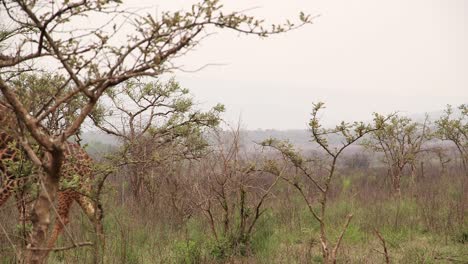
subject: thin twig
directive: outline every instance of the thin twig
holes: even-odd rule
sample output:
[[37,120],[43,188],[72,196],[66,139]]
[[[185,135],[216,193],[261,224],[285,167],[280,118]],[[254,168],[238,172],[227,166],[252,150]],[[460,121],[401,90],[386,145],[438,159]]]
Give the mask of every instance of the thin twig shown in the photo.
[[341,233],[337,241],[333,250],[333,255],[336,256],[336,252],[337,252],[340,246],[341,242],[348,227],[353,216],[353,214],[348,214],[346,218],[346,221],[344,225]]
[[376,228],[374,228],[374,232],[379,239],[382,244],[384,251],[385,252],[381,252],[377,250],[376,251],[384,255],[385,257],[385,263],[389,264],[390,263],[390,259],[387,248],[385,239],[383,237],[380,233]]
[[79,243],[75,243],[74,245],[64,247],[52,248],[28,248],[28,250],[41,251],[63,251],[79,247],[87,246],[91,246],[94,244],[91,242],[83,242]]

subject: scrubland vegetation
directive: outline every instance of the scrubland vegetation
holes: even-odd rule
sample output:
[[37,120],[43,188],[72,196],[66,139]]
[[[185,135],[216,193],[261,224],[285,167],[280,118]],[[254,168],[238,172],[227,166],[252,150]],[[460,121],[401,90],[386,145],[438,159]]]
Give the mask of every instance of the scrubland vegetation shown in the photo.
[[[343,122],[331,128],[322,126],[323,103],[312,103],[307,144],[295,145],[286,140],[270,137],[251,142],[239,127],[231,127],[223,121],[224,106],[220,104],[202,111],[188,90],[171,77],[180,70],[176,61],[199,45],[204,39],[221,30],[228,30],[261,38],[294,30],[312,23],[314,17],[300,11],[298,19],[272,25],[243,11],[227,11],[219,0],[203,0],[182,11],[162,12],[158,15],[125,8],[120,1],[41,1],[3,0],[0,4],[0,263],[359,263],[468,263],[468,106],[447,107],[440,117],[415,120],[396,113],[370,114],[368,121]],[[113,144],[83,137],[90,130],[111,135]],[[68,214],[69,206],[75,199],[83,210],[76,207]],[[92,163],[83,149],[95,157]]]
[[[106,240],[103,256],[104,263],[323,263],[327,258],[324,254],[324,240],[330,253],[339,244],[333,257],[328,256],[328,262],[347,263],[463,263],[468,262],[467,177],[462,154],[456,146],[459,142],[466,150],[466,141],[455,142],[445,139],[457,131],[466,133],[466,112],[463,107],[454,114],[450,107],[439,120],[417,122],[394,113],[386,117],[377,115],[373,123],[341,124],[331,129],[323,129],[315,113],[322,110],[323,104],[316,104],[310,124],[310,145],[305,152],[287,142],[271,138],[255,143],[243,139],[243,132],[237,128],[221,130],[207,127],[196,141],[185,141],[193,135],[183,134],[180,142],[198,142],[197,151],[188,156],[186,145],[155,148],[158,141],[144,140],[113,147],[90,143],[88,148],[94,147],[108,149],[103,152],[96,152],[96,160],[121,161],[122,153],[132,153],[121,168],[108,177],[101,197],[105,214],[104,221]],[[79,210],[74,210],[69,229],[75,241],[87,241],[93,238],[92,225]],[[93,254],[89,247],[76,248],[51,254],[50,263],[92,262]],[[20,228],[15,217],[14,203],[9,203],[0,216],[7,233],[18,244]],[[2,247],[3,264],[15,262],[13,248]],[[70,244],[69,238],[63,236],[58,246]],[[8,245],[6,237],[2,236],[2,245]],[[401,182],[395,185],[396,172]],[[388,153],[382,150],[382,146],[389,146]],[[412,140],[419,143],[415,149]],[[335,170],[330,179],[330,169]]]

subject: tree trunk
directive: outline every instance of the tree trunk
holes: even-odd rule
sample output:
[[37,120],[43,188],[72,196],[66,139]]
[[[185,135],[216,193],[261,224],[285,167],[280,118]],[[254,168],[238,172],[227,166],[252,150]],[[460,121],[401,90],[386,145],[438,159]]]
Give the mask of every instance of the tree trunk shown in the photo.
[[34,206],[31,217],[32,221],[33,229],[31,234],[30,243],[29,247],[31,247],[30,256],[27,262],[33,264],[39,264],[43,263],[45,255],[45,250],[40,250],[46,248],[48,228],[50,223],[51,217],[51,210],[59,185],[57,180],[53,178],[48,175],[44,175],[43,180],[43,185]]
[[47,249],[47,238],[48,230],[51,220],[51,209],[59,188],[60,170],[63,159],[63,152],[61,148],[55,148],[52,153],[46,153],[46,160],[43,164],[47,164],[44,169],[48,172],[41,175],[41,190],[37,199],[35,202],[31,215],[31,220],[33,227],[30,239],[30,243],[28,247],[30,251],[26,259],[26,263],[35,264],[44,264],[50,249]]
[[401,176],[398,172],[396,175],[393,175],[393,181],[394,195],[398,198],[402,197],[401,196]]
[[413,161],[411,164],[411,184],[414,185],[415,185],[416,181],[417,174],[416,169],[416,165]]
[[399,164],[395,164],[389,168],[392,182],[393,188],[393,194],[395,198],[400,199],[401,197],[401,177],[403,172],[404,166],[403,164],[403,166]]
[[103,223],[102,222],[104,213],[101,201],[101,193],[107,176],[97,178],[96,188],[93,194],[94,198],[94,202],[93,203],[95,208],[93,221],[94,231],[93,260],[93,264],[104,263],[105,240]]
[[425,178],[424,169],[424,163],[422,160],[420,163],[421,173],[421,177],[420,175],[421,179],[423,179]]

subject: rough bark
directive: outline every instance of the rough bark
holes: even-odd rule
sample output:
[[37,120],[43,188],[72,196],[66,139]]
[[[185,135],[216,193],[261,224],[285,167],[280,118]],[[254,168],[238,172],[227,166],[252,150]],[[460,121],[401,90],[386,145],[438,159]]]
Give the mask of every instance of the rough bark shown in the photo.
[[41,190],[32,210],[31,219],[33,226],[30,239],[30,243],[28,247],[29,251],[26,259],[26,263],[35,264],[40,264],[45,263],[48,254],[50,250],[46,247],[48,239],[48,230],[52,217],[51,212],[56,195],[59,188],[60,170],[63,160],[63,150],[60,148],[55,148],[52,153],[46,153],[47,164],[45,168],[46,173],[43,174],[41,178]]

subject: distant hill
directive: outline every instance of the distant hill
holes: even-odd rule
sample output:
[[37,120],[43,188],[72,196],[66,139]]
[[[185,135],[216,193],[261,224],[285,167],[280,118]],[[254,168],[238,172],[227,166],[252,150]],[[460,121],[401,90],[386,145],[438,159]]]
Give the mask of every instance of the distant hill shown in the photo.
[[82,133],[81,138],[82,139],[81,144],[84,145],[87,152],[90,156],[97,160],[101,159],[103,156],[116,150],[119,145],[119,142],[115,136],[112,136],[99,131],[90,131]]
[[[243,144],[249,151],[259,146],[256,144],[270,138],[274,138],[287,141],[293,145],[296,149],[304,151],[314,150],[318,149],[317,144],[311,142],[311,132],[305,129],[303,130],[276,130],[270,129],[268,130],[252,130],[242,131],[241,135]],[[343,139],[337,135],[330,135],[328,138],[328,142],[330,146],[339,145]],[[350,149],[359,148],[359,146],[350,146]]]
[[[287,140],[298,148],[305,151],[317,148],[316,144],[311,143],[311,138],[310,131],[303,129],[278,130],[274,129],[258,129],[256,130],[242,130],[241,135],[242,144],[247,150],[252,150],[259,146],[256,144],[270,138],[276,138],[282,140]],[[99,131],[88,131],[82,134],[83,143],[88,144],[90,148],[94,147],[99,149],[114,148],[120,145],[120,143],[116,137]],[[408,116],[414,120],[420,122],[424,121],[425,113],[420,113],[407,115],[403,112],[399,115]],[[443,110],[428,113],[430,122],[436,120],[443,115]],[[340,143],[341,138],[338,136],[332,136],[329,140],[329,145],[335,145]],[[356,145],[351,147],[351,149],[357,149],[360,147]],[[455,115],[459,113],[458,109],[454,108]],[[369,120],[365,122],[370,122]]]
[[302,147],[306,146],[311,145],[311,141],[310,132],[307,130],[302,130],[298,129],[294,130],[279,130],[270,129],[266,130],[244,130],[241,134],[243,142],[246,146],[254,145],[263,141],[270,138],[274,138],[282,140],[287,140],[291,143],[296,146],[302,146]]
[[89,131],[82,133],[81,137],[84,144],[88,144],[96,142],[107,145],[116,146],[120,145],[119,141],[118,141],[117,137],[110,135],[100,131]]

